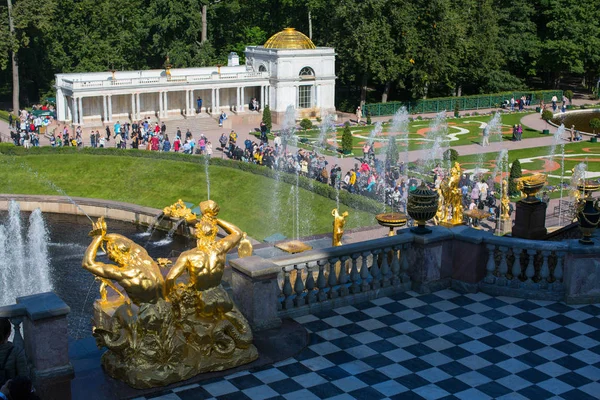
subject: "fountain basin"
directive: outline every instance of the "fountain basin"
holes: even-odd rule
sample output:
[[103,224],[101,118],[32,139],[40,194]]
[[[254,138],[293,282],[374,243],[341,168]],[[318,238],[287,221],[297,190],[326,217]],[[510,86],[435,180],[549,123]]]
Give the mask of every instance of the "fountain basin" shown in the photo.
[[382,213],[376,215],[376,219],[379,225],[389,228],[388,236],[393,236],[394,234],[393,229],[399,227],[405,226],[407,222],[407,218],[406,214],[397,212],[393,212],[389,213]]
[[558,127],[563,123],[567,131],[574,125],[576,130],[587,134],[592,135],[591,129],[588,123],[594,118],[600,118],[600,109],[590,109],[588,110],[584,110],[568,111],[564,113],[558,113],[552,118],[551,123]]

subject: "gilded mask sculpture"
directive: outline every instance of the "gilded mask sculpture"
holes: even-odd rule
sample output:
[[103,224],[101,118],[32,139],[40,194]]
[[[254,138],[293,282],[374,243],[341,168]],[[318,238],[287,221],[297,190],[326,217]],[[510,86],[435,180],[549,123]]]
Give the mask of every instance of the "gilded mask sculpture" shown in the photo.
[[349,215],[347,211],[340,215],[337,208],[334,208],[331,213],[334,218],[333,225],[332,246],[341,246],[342,244],[341,240],[344,233],[344,227],[346,223],[346,219]]
[[[224,370],[254,361],[258,356],[256,348],[252,345],[253,337],[249,324],[233,303],[221,284],[226,253],[238,245],[242,237],[241,229],[218,218],[219,206],[213,201],[200,203],[203,215],[196,229],[198,246],[181,254],[164,277],[161,268],[170,266],[165,260],[154,261],[142,247],[127,238],[117,234],[108,234],[103,217],[94,224],[90,235],[93,239],[85,254],[82,266],[101,280],[101,299],[95,301],[93,334],[99,347],[107,347],[108,351],[103,354],[102,363],[108,374],[137,388],[162,386],[190,378],[203,372]],[[104,249],[114,265],[96,261],[97,249]],[[228,234],[218,241],[216,236],[219,226]],[[109,296],[107,288],[111,288],[117,295]]]

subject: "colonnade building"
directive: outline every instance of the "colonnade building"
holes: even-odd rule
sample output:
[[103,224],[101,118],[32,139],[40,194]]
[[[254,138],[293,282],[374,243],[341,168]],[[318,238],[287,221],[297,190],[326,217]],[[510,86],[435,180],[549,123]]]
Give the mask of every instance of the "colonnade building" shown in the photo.
[[[308,37],[292,28],[287,28],[273,36],[262,46],[250,46],[245,49],[246,64],[240,65],[237,53],[230,53],[227,66],[192,68],[167,68],[160,70],[118,71],[57,74],[55,78],[57,109],[57,119],[61,122],[77,125],[95,125],[117,121],[136,120],[147,117],[165,119],[197,116],[216,117],[222,112],[241,116],[255,111],[248,110],[251,99],[256,98],[262,109],[266,104],[271,108],[275,123],[281,118],[289,105],[295,106],[297,118],[315,118],[326,112],[335,112],[335,50],[328,47],[316,47]],[[197,110],[197,101],[202,98],[202,108]]]

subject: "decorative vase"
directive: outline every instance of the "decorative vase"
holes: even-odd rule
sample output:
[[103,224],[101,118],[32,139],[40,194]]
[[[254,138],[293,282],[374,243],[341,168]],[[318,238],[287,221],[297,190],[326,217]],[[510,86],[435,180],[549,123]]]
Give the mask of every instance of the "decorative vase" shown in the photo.
[[577,219],[579,223],[579,227],[584,237],[578,241],[585,245],[592,245],[594,244],[591,238],[600,221],[600,208],[598,204],[599,200],[595,200],[592,196],[592,193],[598,189],[598,185],[579,185],[579,190],[583,189],[583,193],[587,195],[585,197],[579,200],[577,211]]
[[412,232],[418,234],[423,234],[432,233],[431,229],[426,228],[425,226],[428,220],[432,219],[437,214],[439,194],[426,186],[423,181],[420,186],[408,193],[407,212],[417,223],[417,227],[410,228]]

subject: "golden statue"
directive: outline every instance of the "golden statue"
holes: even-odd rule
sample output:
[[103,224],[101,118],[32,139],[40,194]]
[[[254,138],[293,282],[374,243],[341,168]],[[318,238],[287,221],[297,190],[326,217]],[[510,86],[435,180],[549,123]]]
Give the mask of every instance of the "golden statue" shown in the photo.
[[246,232],[243,232],[242,238],[238,246],[238,257],[241,258],[248,257],[252,256],[253,250],[253,246],[249,239],[248,240]]
[[439,225],[447,219],[447,210],[444,204],[444,198],[441,186],[441,182],[439,188],[438,186],[435,190],[438,194],[438,207],[436,213],[436,214],[433,219],[435,225]]
[[344,233],[344,227],[346,223],[346,219],[349,215],[347,211],[346,211],[340,215],[337,208],[334,208],[331,213],[334,218],[333,225],[332,246],[341,246],[342,242],[341,240]]
[[[85,255],[83,266],[102,280],[101,298],[94,303],[94,326],[93,333],[99,347],[107,347],[108,351],[103,354],[102,363],[108,374],[137,388],[162,386],[190,378],[203,372],[224,370],[254,361],[258,356],[256,348],[252,345],[253,337],[249,324],[233,303],[221,285],[226,253],[238,245],[243,233],[234,225],[216,218],[220,209],[214,201],[200,203],[203,215],[197,226],[197,248],[182,253],[164,279],[159,268],[170,265],[166,259],[152,260],[144,249],[121,235],[106,234],[106,225],[101,217],[94,225],[91,234],[94,238]],[[95,261],[97,250],[105,244],[108,258],[118,265],[112,265]],[[229,235],[217,242],[216,237],[220,225]],[[107,286],[112,288],[120,296],[106,297]],[[188,279],[182,281],[178,279],[186,270]]]
[[197,220],[197,215],[190,210],[180,198],[177,202],[170,206],[164,208],[163,211],[164,216],[170,217],[176,219],[185,219],[189,223],[193,222]]
[[510,218],[510,200],[508,194],[508,185],[506,180],[502,180],[501,208],[500,219],[504,221],[508,221]]
[[[461,225],[463,222],[463,215],[462,192],[459,185],[461,174],[461,168],[459,163],[455,162],[454,166],[451,168],[450,175],[442,180],[440,185],[441,195],[443,199],[443,209],[439,212],[441,221],[440,224],[447,226],[452,226]],[[451,208],[451,218],[449,211]]]

